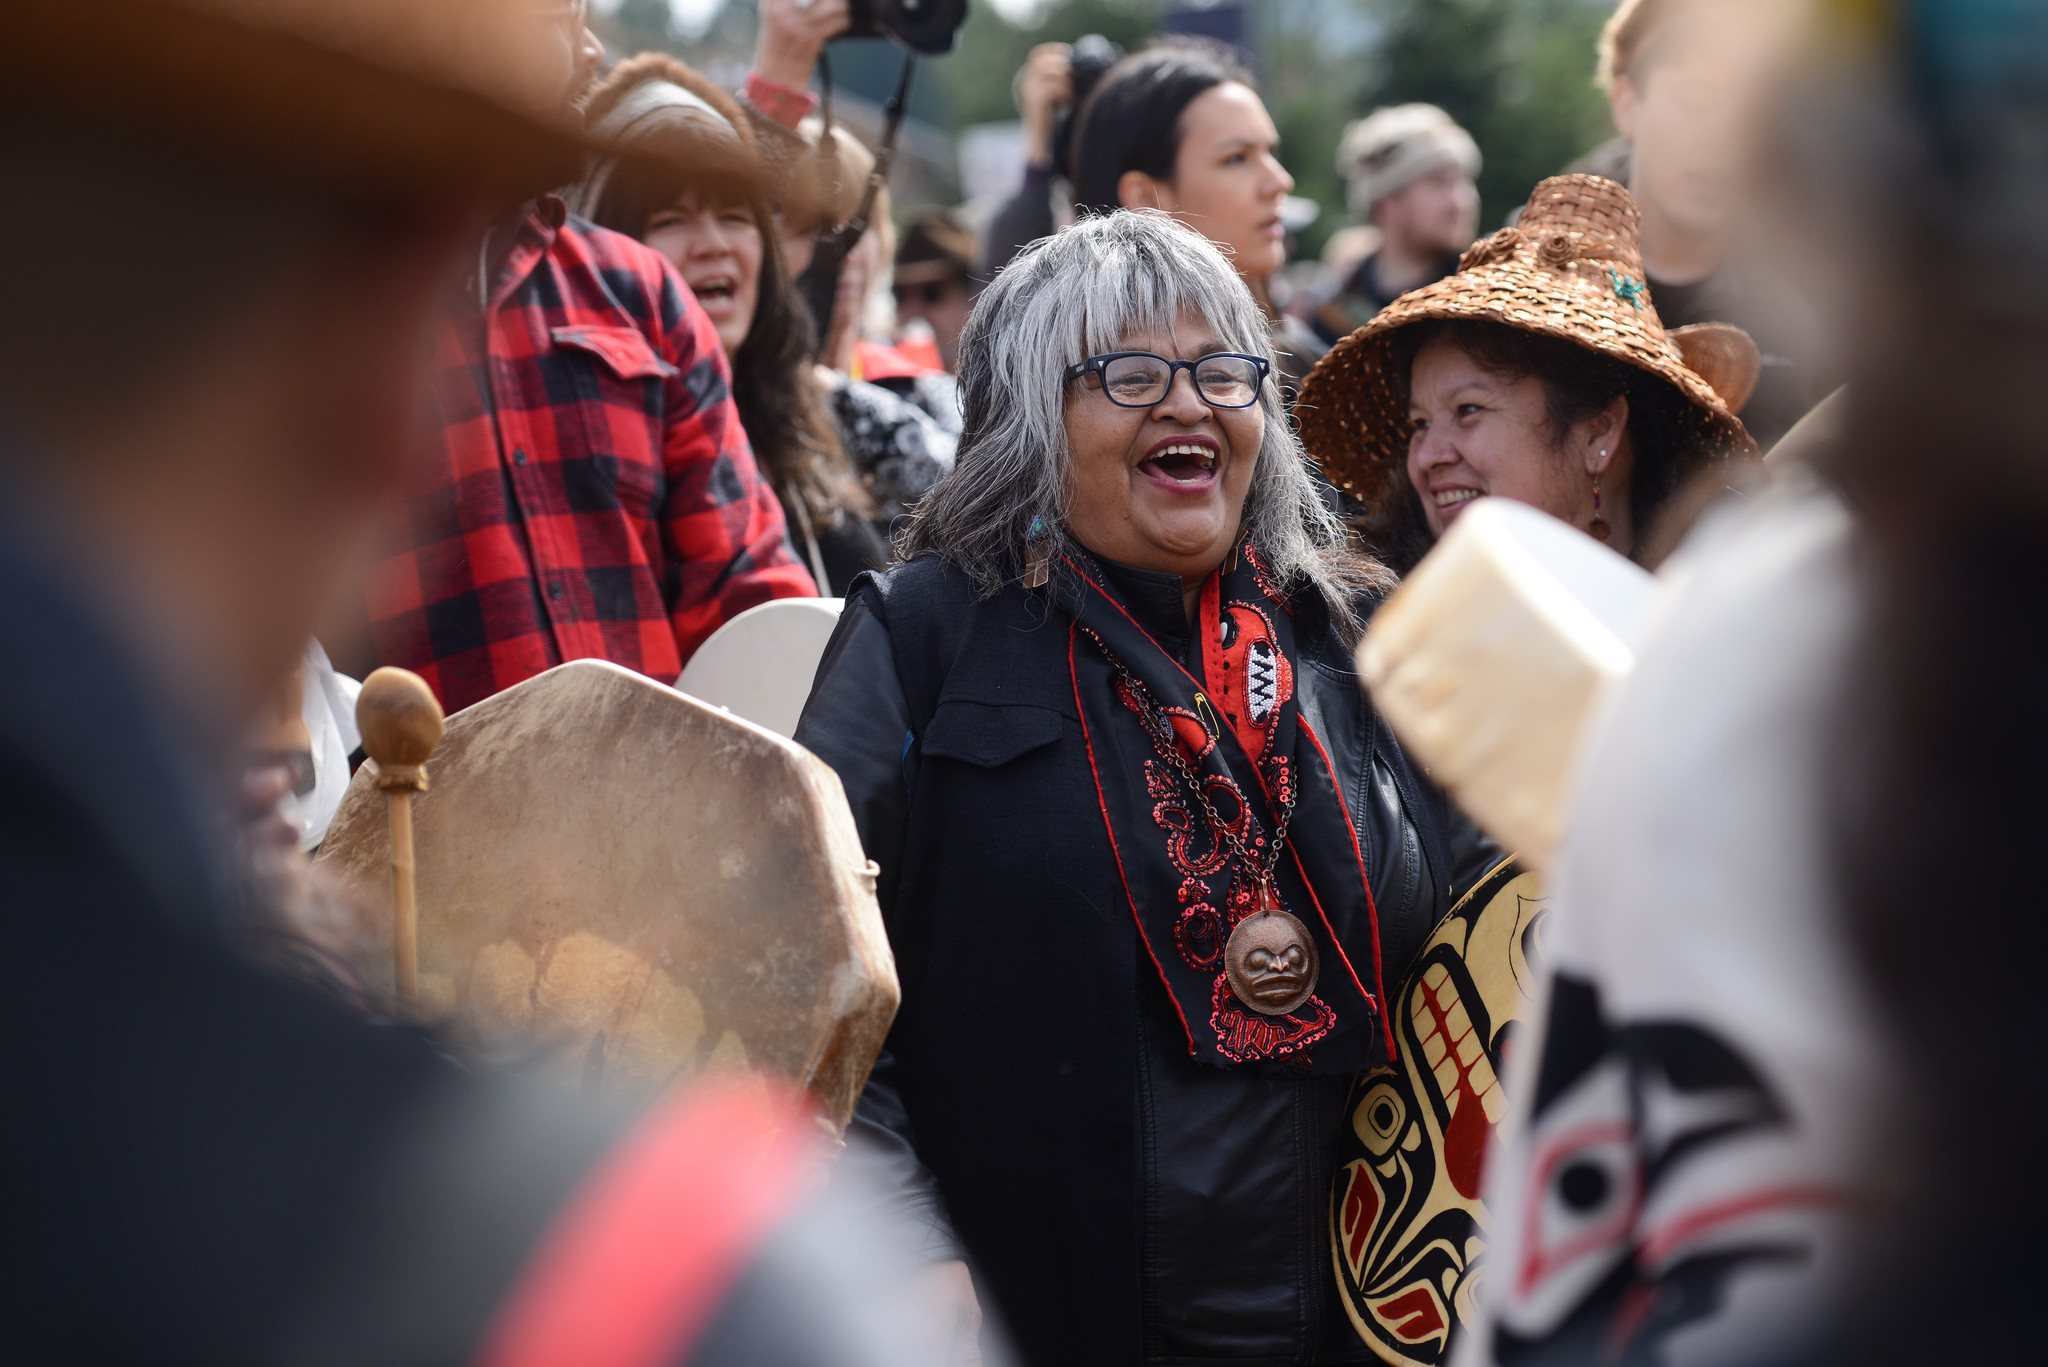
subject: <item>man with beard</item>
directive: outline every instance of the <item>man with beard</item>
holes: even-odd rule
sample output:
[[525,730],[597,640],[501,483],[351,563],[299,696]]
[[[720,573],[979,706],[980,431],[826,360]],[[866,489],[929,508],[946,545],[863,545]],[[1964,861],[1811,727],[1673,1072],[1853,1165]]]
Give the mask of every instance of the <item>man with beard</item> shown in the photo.
[[1327,346],[1361,327],[1402,294],[1450,275],[1476,232],[1480,202],[1474,181],[1481,166],[1480,152],[1470,135],[1442,110],[1426,103],[1384,107],[1347,128],[1338,156],[1353,217],[1377,231],[1379,245],[1348,274],[1335,296],[1317,312],[1314,327]]
[[[600,658],[671,683],[697,645],[735,614],[774,597],[815,595],[816,586],[788,546],[781,507],[759,472],[731,398],[729,368],[711,322],[667,260],[638,242],[569,216],[560,197],[546,193],[500,218],[478,247],[475,267],[434,341],[440,433],[439,449],[411,471],[402,540],[370,573],[366,607],[372,661],[418,671],[452,712],[571,659]],[[603,62],[603,46],[587,26],[587,0],[531,0],[544,5],[565,59],[564,105],[581,97]]]

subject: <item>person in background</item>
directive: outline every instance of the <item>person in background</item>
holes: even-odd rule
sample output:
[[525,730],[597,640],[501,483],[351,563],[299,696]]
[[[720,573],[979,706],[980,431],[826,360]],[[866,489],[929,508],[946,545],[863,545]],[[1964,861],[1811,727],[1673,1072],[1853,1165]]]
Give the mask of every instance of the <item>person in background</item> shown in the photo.
[[849,0],[759,0],[755,59],[739,93],[742,108],[755,125],[759,152],[777,182],[786,188],[796,184],[798,164],[815,154],[815,147],[797,132],[802,121],[817,110],[818,100],[809,89],[819,56],[826,43],[843,34],[850,24]]
[[1426,103],[1385,107],[1347,127],[1337,158],[1353,220],[1376,230],[1376,246],[1346,272],[1335,294],[1316,313],[1313,327],[1327,346],[1364,325],[1401,295],[1449,275],[1476,234],[1480,204],[1475,180],[1481,167],[1480,151],[1470,135],[1442,110]]
[[[889,200],[884,190],[864,238],[849,251],[829,319],[812,318],[820,372],[845,454],[885,527],[904,514],[951,465],[959,431],[958,401],[937,357],[918,358],[863,336],[864,315],[887,300],[886,266],[894,245]],[[766,191],[775,216],[785,265],[794,283],[810,265],[819,234],[847,220],[858,204],[873,157],[845,130],[837,128],[826,146],[809,84],[823,45],[843,33],[851,21],[846,0],[762,0],[755,63],[738,100],[753,133],[755,154],[767,174]]]
[[621,63],[592,92],[584,107],[591,134],[611,153],[594,161],[574,195],[577,210],[597,224],[642,240],[672,261],[710,317],[732,368],[734,402],[755,456],[781,503],[795,544],[821,589],[836,597],[862,570],[883,567],[889,558],[885,537],[873,522],[872,500],[848,463],[825,388],[817,377],[808,311],[796,294],[769,202],[774,184],[758,153],[753,129],[732,96],[674,57],[652,52]]
[[903,981],[903,1007],[857,1111],[857,1129],[893,1158],[899,1207],[970,1306],[967,1265],[1035,1364],[1372,1361],[1336,1306],[1322,1218],[1351,1077],[1390,1055],[1389,998],[1464,878],[1444,807],[1375,716],[1350,667],[1351,647],[1389,575],[1351,550],[1300,455],[1273,382],[1269,327],[1244,281],[1212,242],[1162,215],[1118,212],[1085,220],[1030,247],[983,291],[963,337],[961,372],[971,433],[958,467],[921,506],[902,543],[907,563],[858,587],[828,649],[795,738],[837,770],[881,879],[878,893]]
[[[2048,652],[2028,624],[2048,582],[2048,507],[2039,416],[2023,401],[2048,363],[2048,245],[2041,116],[2048,99],[2048,12],[2037,6],[1911,0],[1896,6],[1817,6],[1816,34],[1765,136],[1788,150],[1765,211],[1797,228],[1774,264],[1816,298],[1853,359],[1836,434],[1804,469],[1772,456],[1773,489],[1710,516],[1675,557],[1630,677],[1608,696],[1576,762],[1575,810],[1559,872],[1547,1010],[1513,1067],[1533,1082],[1488,1173],[1504,1219],[1489,1231],[1495,1255],[1528,1273],[1488,1284],[1466,1367],[1581,1363],[1894,1364],[2032,1361],[2040,1352],[2040,1243],[2048,1202],[2032,1118],[2048,1104],[2041,1075],[2003,1046],[2037,1022],[2044,939],[2028,850],[2048,815],[2037,778],[2048,755],[2038,698]],[[1750,0],[1725,16],[1752,35],[1797,6]]]
[[1343,280],[1378,249],[1380,238],[1379,231],[1368,223],[1355,223],[1336,229],[1326,241],[1320,260],[1322,267],[1335,280]]
[[1289,254],[1283,208],[1296,182],[1278,158],[1279,134],[1249,75],[1225,47],[1204,41],[1171,39],[1126,58],[1107,73],[1080,111],[1073,153],[1075,200],[1084,212],[1100,214],[1124,208],[1164,211],[1207,237],[1221,249],[1252,290],[1274,331],[1283,388],[1289,391],[1323,348],[1305,328],[1282,315],[1274,305],[1272,283]]
[[[731,397],[731,374],[715,327],[666,259],[636,241],[570,217],[560,196],[548,192],[505,212],[479,242],[473,267],[434,342],[440,439],[409,471],[406,516],[394,546],[368,573],[368,632],[375,661],[419,672],[451,713],[570,659],[602,658],[666,682],[672,681],[697,645],[737,612],[773,598],[816,594],[815,582],[790,550],[780,505],[760,474]],[[586,95],[604,55],[576,3],[561,7],[577,30],[575,76],[564,107]]]
[[1072,43],[1045,43],[1033,48],[1013,87],[1023,136],[1024,172],[1019,190],[994,211],[986,230],[980,277],[988,279],[1010,261],[1022,247],[1071,223],[1075,210],[1072,192],[1072,147],[1077,112],[1106,73],[1126,55],[1122,48],[1098,34],[1089,34]]
[[[825,43],[843,34],[851,21],[847,0],[762,0],[755,66],[746,79],[743,107],[755,124],[761,156],[784,185],[780,208],[791,272],[800,278],[809,267],[817,235],[851,219],[875,164],[874,154],[848,129],[834,125],[828,141],[816,98],[807,88]],[[957,404],[942,366],[897,345],[888,280],[896,245],[891,199],[884,185],[869,216],[869,231],[849,250],[831,319],[815,319],[826,364],[856,379],[894,384],[951,432],[958,432]]]
[[909,329],[920,324],[928,329],[943,367],[950,373],[955,367],[959,335],[973,303],[975,246],[973,235],[948,211],[932,210],[913,216],[896,249],[892,284],[898,325],[904,334],[898,344],[910,347]]
[[[819,362],[820,379],[828,391],[847,456],[872,491],[880,517],[892,521],[907,512],[952,465],[961,427],[957,391],[951,376],[863,333],[863,320],[889,308],[886,284],[880,278],[895,247],[887,190],[879,194],[870,226],[845,257]],[[872,154],[844,128],[834,128],[828,140],[815,116],[800,126],[820,146],[799,163],[780,224],[783,247],[793,273],[801,273],[810,263],[820,234],[848,221],[857,209],[874,162]]]
[[[918,406],[955,436],[959,429],[957,390],[936,348],[915,337],[907,342],[898,335],[892,280],[898,241],[891,193],[885,185],[876,192],[866,230],[847,253],[841,267],[829,320],[821,320],[823,364],[860,381],[888,386]],[[782,219],[783,242],[794,272],[800,275],[811,266],[819,236],[849,222],[860,208],[877,161],[874,152],[849,130],[811,115],[799,125],[799,133],[814,150],[797,166]]]
[[1759,279],[1754,261],[1763,254],[1739,237],[1754,174],[1760,73],[1756,64],[1744,60],[1746,36],[1718,0],[1623,0],[1606,24],[1598,48],[1597,81],[1606,92],[1615,128],[1627,145],[1625,182],[1641,209],[1644,270],[1658,313],[1670,328],[1715,321],[1740,326],[1755,338],[1762,352],[1762,375],[1740,415],[1765,450],[1836,385],[1817,321],[1795,282]]
[[[576,172],[581,150],[563,115],[581,9],[527,0],[73,0],[0,12],[0,178],[35,211],[0,215],[0,288],[13,323],[0,342],[0,614],[11,665],[0,677],[0,878],[18,903],[0,976],[0,1089],[34,1113],[0,1137],[0,1259],[9,1271],[0,1356],[10,1362],[352,1363],[875,1364],[939,1360],[887,1322],[904,1285],[865,1272],[892,1263],[886,1245],[813,1196],[819,1155],[812,1119],[778,1097],[692,1088],[632,1118],[458,1068],[418,1030],[385,1026],[257,968],[247,950],[235,853],[217,813],[241,809],[242,737],[288,675],[419,440],[424,349],[492,214]],[[138,238],[132,212],[146,203],[161,221]]]
[[1639,555],[1657,515],[1694,476],[1716,464],[1754,458],[1755,445],[1733,413],[1755,375],[1754,346],[1726,326],[1668,332],[1645,293],[1636,243],[1637,213],[1624,188],[1596,177],[1566,175],[1539,184],[1519,222],[1471,247],[1455,274],[1404,296],[1330,351],[1303,383],[1297,409],[1304,446],[1336,486],[1359,501],[1366,544],[1405,574],[1473,499],[1495,495],[1530,504],[1597,537],[1625,555]]

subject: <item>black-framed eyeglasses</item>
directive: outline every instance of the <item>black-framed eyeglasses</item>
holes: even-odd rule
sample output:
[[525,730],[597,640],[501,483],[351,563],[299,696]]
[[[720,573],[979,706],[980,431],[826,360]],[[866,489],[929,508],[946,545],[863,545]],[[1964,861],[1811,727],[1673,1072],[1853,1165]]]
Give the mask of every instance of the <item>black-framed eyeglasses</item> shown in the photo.
[[1231,409],[1248,408],[1257,402],[1271,363],[1262,357],[1217,351],[1193,360],[1174,360],[1141,350],[1096,355],[1069,368],[1064,375],[1068,382],[1092,376],[1097,387],[1115,404],[1129,408],[1149,408],[1166,399],[1178,371],[1187,369],[1202,401],[1213,407]]

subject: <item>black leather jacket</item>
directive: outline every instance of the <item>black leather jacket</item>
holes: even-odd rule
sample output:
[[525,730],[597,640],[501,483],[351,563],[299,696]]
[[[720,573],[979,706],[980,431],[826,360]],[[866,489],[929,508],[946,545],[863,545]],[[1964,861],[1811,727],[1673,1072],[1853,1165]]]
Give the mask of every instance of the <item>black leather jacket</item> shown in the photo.
[[[1348,1079],[1262,1076],[1192,1063],[1163,988],[1140,951],[1100,823],[1067,668],[1067,619],[1043,595],[1014,586],[986,601],[938,559],[926,558],[855,586],[796,736],[841,776],[869,854],[882,865],[881,896],[903,986],[903,1009],[855,1121],[935,1258],[963,1252],[974,1265],[984,1304],[1006,1324],[1027,1361],[1049,1364],[1368,1362],[1335,1301],[1326,1239],[1332,1156]],[[1387,983],[1397,981],[1451,901],[1454,856],[1448,815],[1364,699],[1345,648],[1317,607],[1297,604],[1298,695],[1346,783],[1378,905]],[[1190,646],[1176,577],[1113,569],[1125,599],[1170,650]]]

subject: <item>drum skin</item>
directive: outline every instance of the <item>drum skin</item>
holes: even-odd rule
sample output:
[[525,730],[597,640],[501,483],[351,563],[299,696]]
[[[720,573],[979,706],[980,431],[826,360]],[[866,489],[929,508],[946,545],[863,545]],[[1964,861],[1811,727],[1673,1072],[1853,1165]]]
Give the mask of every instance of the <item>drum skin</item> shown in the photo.
[[[805,1087],[835,1130],[842,1131],[895,1013],[899,991],[867,861],[836,774],[806,751],[772,733],[607,662],[568,663],[453,715],[428,767],[429,789],[415,798],[420,1008],[462,1043],[493,1055],[538,1054],[597,1098],[640,1101],[676,1081],[710,1071],[774,1076]],[[360,895],[370,933],[389,943],[392,909],[387,803],[368,764],[355,777],[317,861]]]
[[675,684],[678,690],[786,737],[794,735],[816,674],[843,607],[843,599],[785,598],[771,600],[742,612],[724,624],[694,652]]

